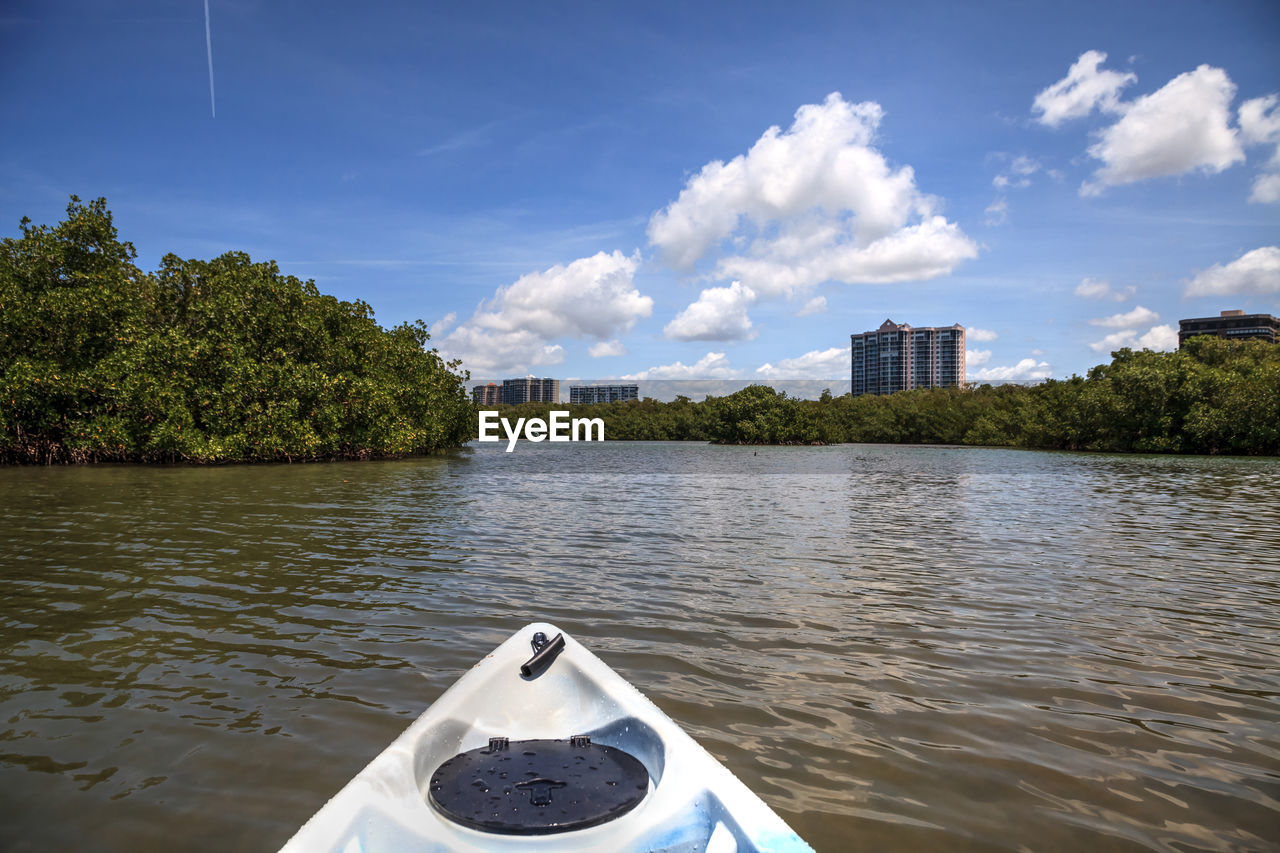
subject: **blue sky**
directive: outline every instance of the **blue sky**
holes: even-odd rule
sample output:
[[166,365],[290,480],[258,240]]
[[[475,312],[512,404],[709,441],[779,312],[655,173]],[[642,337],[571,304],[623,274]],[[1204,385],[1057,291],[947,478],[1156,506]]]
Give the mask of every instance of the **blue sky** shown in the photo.
[[847,378],[849,335],[893,321],[970,328],[968,373],[975,379],[1026,379],[1082,373],[1121,345],[1171,348],[1178,320],[1236,308],[1280,314],[1280,7],[1274,3],[859,3],[425,4],[209,0],[214,96],[211,104],[204,2],[51,2],[10,2],[0,13],[0,95],[7,130],[0,139],[0,234],[16,236],[20,217],[57,222],[70,196],[105,197],[146,270],[166,252],[202,258],[244,250],[339,297],[369,301],[383,325],[421,318],[433,327],[433,342],[480,377]]

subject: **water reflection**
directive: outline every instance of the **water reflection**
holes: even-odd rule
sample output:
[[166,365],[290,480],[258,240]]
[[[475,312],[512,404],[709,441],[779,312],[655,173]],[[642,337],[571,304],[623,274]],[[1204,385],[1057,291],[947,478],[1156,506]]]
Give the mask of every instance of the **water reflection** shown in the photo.
[[275,846],[490,646],[535,617],[559,622],[625,673],[822,849],[844,849],[850,839],[883,848],[1250,847],[1273,843],[1280,810],[1278,522],[1275,460],[1087,456],[992,450],[861,446],[761,449],[671,445],[522,445],[511,455],[491,446],[405,463],[274,467],[0,470],[0,791],[6,815],[0,846],[80,847],[89,833],[105,848],[152,847],[181,836],[184,849]]

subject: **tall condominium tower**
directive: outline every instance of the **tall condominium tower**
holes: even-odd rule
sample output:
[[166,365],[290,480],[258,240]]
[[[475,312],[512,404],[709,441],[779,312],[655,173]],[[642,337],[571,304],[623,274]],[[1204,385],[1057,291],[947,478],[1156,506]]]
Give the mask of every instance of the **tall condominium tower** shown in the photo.
[[914,388],[963,385],[965,376],[965,331],[963,326],[913,328],[907,324],[896,324],[887,318],[878,330],[851,335],[852,359],[852,391],[855,396],[865,394],[888,394]]
[[529,402],[559,402],[559,380],[548,378],[541,379],[529,377],[516,379],[504,379],[501,391],[501,403],[511,405]]
[[501,387],[494,383],[489,383],[486,385],[477,385],[473,387],[473,401],[476,405],[485,406],[499,405],[502,401],[501,396]]

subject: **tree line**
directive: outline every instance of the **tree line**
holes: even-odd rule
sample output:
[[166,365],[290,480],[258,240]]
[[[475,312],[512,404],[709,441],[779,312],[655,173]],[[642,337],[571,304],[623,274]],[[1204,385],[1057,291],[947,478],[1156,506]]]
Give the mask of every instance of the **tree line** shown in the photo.
[[[421,321],[383,330],[366,303],[340,301],[266,263],[235,251],[206,262],[166,255],[154,274],[137,269],[135,247],[120,240],[103,198],[85,204],[73,196],[64,222],[52,227],[21,222],[22,237],[0,239],[0,463],[47,463],[122,461],[211,463],[395,457],[458,446],[477,434],[476,409],[467,399],[457,364],[426,348],[429,331]],[[1018,386],[923,389],[882,396],[823,395],[818,401],[793,398],[762,385],[696,403],[686,398],[568,406],[572,417],[601,417],[609,440],[686,440],[749,444],[918,443],[1126,452],[1280,455],[1280,345],[1203,336],[1170,353],[1123,349],[1082,377]],[[505,408],[509,417],[544,417],[564,404],[534,403]]]
[[530,403],[506,408],[508,417],[545,416],[551,408],[568,409],[573,417],[602,417],[608,440],[693,440],[735,444],[822,444],[848,442],[946,444],[1115,452],[1262,455],[1280,455],[1280,346],[1257,340],[1234,341],[1199,335],[1175,352],[1118,350],[1109,364],[1095,366],[1085,376],[1036,384],[920,389],[887,395],[835,396],[825,392],[817,401],[792,398],[765,385],[752,386],[730,395],[693,402],[683,397],[667,403],[650,400],[584,405]]
[[475,429],[475,417],[456,366],[425,347],[430,335],[421,321],[385,329],[376,323],[369,305],[321,294],[312,282],[281,274],[275,262],[254,262],[244,253],[230,252],[207,262],[166,255],[154,274],[139,270],[133,245],[120,241],[104,199],[84,203],[72,196],[65,221],[51,228],[21,221],[21,237],[0,240],[0,463],[49,463],[120,461],[209,463],[395,457],[462,445]]

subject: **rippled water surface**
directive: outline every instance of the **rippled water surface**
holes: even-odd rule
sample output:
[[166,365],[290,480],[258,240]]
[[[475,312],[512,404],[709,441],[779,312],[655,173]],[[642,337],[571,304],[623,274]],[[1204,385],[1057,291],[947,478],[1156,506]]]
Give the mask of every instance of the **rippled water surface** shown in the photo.
[[1273,849],[1280,844],[1280,463],[1274,460],[1096,456],[971,449],[858,446],[758,449],[684,444],[524,445],[509,454],[491,444],[436,458],[390,463],[204,468],[0,469],[0,848],[273,850],[466,669],[522,624],[544,618],[569,631],[655,700],[819,849]]

